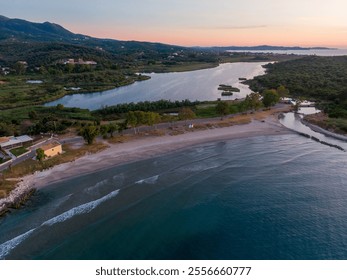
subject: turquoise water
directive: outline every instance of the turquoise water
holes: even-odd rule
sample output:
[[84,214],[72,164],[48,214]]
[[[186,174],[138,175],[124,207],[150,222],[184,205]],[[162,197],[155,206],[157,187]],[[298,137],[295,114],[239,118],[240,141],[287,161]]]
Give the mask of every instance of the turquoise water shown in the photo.
[[0,221],[0,258],[11,259],[347,259],[347,162],[346,153],[294,134],[290,135],[258,137],[204,144],[163,156],[120,166],[51,185],[37,192],[25,209],[15,211]]

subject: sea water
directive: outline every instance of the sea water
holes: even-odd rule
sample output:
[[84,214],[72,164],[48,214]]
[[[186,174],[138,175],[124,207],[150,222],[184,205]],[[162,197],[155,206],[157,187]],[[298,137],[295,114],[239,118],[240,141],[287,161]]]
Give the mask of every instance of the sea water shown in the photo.
[[265,136],[203,144],[162,156],[114,167],[47,186],[38,191],[23,209],[13,211],[0,221],[0,258],[5,259],[243,259],[347,259],[347,160],[346,153],[295,134],[277,136]]

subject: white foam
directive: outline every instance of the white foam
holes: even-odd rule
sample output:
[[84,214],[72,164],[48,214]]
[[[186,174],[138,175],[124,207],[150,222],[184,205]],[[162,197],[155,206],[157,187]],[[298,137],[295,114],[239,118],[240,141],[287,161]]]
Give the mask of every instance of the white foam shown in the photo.
[[121,174],[114,175],[112,179],[114,180],[112,181],[118,184],[116,185],[122,185],[124,183],[125,177],[124,173],[119,173]]
[[181,170],[182,170],[190,172],[199,172],[208,170],[218,168],[222,165],[219,164],[197,164],[192,166],[181,168]]
[[120,190],[116,190],[101,198],[87,203],[73,208],[53,218],[42,223],[39,227],[35,228],[4,243],[0,245],[0,259],[4,259],[11,251],[26,239],[35,231],[39,228],[43,226],[50,226],[59,223],[63,222],[77,215],[88,213],[104,202],[118,195]]
[[103,180],[95,184],[95,185],[88,188],[84,190],[84,192],[89,194],[93,193],[97,190],[102,186],[106,185],[108,183],[108,179],[104,179],[106,180]]
[[11,251],[26,239],[36,230],[34,229],[31,230],[10,240],[0,245],[0,260],[5,258],[10,252]]
[[159,175],[155,175],[157,176],[154,176],[135,182],[135,184],[155,184],[157,181],[159,177]]
[[41,226],[49,226],[54,225],[54,224],[63,222],[77,215],[79,215],[91,212],[91,211],[104,202],[118,195],[119,191],[120,190],[116,190],[105,196],[97,200],[92,201],[87,203],[73,208],[49,220],[43,223]]
[[52,207],[52,209],[56,209],[67,201],[69,200],[72,195],[73,194],[68,194],[70,195],[67,195],[63,197],[62,198],[57,200],[56,202]]

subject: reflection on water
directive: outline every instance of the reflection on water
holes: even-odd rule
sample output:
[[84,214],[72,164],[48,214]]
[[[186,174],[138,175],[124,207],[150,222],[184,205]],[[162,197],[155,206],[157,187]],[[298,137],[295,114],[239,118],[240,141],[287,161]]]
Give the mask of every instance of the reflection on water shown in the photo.
[[[303,134],[308,135],[313,139],[317,139],[322,142],[328,143],[332,145],[336,145],[343,148],[345,150],[347,150],[347,143],[344,141],[336,139],[314,131],[309,127],[303,124],[301,120],[302,120],[303,116],[302,114],[288,113],[284,113],[280,119],[281,124],[288,128]],[[311,109],[317,110],[314,108],[300,108],[305,110],[309,109],[313,110]]]
[[322,112],[314,107],[300,107],[298,112],[299,114],[308,115],[315,114],[320,112]]
[[217,90],[220,84],[227,84],[240,89],[240,93],[235,93],[230,97],[223,97],[223,99],[238,99],[243,98],[251,92],[248,86],[240,83],[239,78],[245,78],[250,79],[254,77],[265,73],[263,66],[268,63],[261,62],[255,63],[230,63],[222,64],[215,68],[187,72],[173,73],[149,74],[151,79],[144,81],[135,83],[131,85],[103,92],[80,94],[69,95],[55,101],[46,104],[46,106],[54,106],[58,104],[62,104],[66,107],[78,107],[93,110],[101,108],[103,106],[109,106],[124,103],[147,101],[155,101],[163,99],[172,100],[172,101],[189,99],[192,101],[198,100],[202,101],[211,100],[216,100],[221,97],[221,91]]

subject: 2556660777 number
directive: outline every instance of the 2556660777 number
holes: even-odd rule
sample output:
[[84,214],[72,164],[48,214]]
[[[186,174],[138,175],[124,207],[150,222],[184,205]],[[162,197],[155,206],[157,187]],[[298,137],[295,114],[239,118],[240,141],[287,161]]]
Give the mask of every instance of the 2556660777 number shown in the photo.
[[246,276],[250,274],[251,268],[252,267],[200,267],[189,267],[188,270],[188,275],[193,276],[224,276],[222,275],[231,276],[231,275],[238,276],[242,276],[242,275]]

